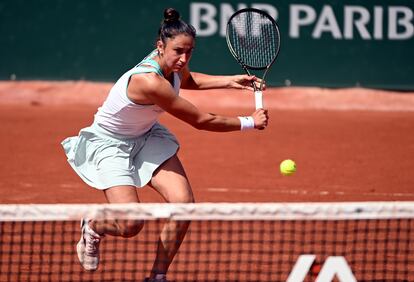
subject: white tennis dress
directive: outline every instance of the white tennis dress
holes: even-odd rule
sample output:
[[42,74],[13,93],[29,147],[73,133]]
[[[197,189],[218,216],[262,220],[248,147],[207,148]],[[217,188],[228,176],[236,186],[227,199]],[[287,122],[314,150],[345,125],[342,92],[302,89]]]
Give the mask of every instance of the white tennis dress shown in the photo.
[[[143,187],[150,181],[153,173],[160,165],[174,155],[179,147],[177,139],[164,127],[158,123],[158,117],[164,111],[156,105],[140,105],[133,102],[127,97],[127,87],[132,75],[153,72],[163,77],[160,67],[154,59],[156,52],[155,50],[136,66],[127,72],[115,83],[103,105],[98,110],[91,126],[81,129],[78,136],[66,138],[62,143],[69,163],[75,171],[88,185],[101,190],[120,185],[130,185],[138,187]],[[173,87],[178,96],[180,87],[180,79],[178,74],[174,72],[174,83]]]

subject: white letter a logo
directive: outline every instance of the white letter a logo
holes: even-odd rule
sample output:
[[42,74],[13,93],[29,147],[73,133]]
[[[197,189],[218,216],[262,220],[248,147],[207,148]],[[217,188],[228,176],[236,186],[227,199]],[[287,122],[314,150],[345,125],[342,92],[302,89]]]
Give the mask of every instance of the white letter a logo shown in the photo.
[[[344,257],[340,256],[333,256],[327,258],[320,271],[315,281],[316,282],[331,282],[335,277],[341,282],[357,282],[357,281],[351,270]],[[301,255],[298,259],[291,272],[286,282],[302,282],[306,277],[316,257],[315,255]]]

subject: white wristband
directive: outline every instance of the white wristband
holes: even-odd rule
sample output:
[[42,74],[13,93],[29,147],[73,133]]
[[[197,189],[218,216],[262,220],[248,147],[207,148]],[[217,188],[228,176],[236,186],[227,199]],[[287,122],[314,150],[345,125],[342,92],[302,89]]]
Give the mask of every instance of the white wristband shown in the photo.
[[244,131],[242,130],[254,129],[255,126],[253,117],[251,116],[245,116],[243,117],[238,117],[240,121],[241,125],[241,130]]

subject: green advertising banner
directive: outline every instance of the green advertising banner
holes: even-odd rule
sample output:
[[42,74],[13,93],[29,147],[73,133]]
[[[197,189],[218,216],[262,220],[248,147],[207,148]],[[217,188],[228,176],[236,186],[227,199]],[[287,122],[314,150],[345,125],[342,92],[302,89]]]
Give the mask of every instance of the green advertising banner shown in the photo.
[[0,79],[5,80],[13,79],[72,80],[115,81],[122,73],[137,63],[154,47],[164,8],[173,7],[180,11],[183,19],[194,25],[198,34],[195,52],[190,65],[192,70],[209,73],[220,74],[240,73],[241,69],[228,51],[225,40],[226,22],[233,13],[240,8],[251,7],[265,10],[277,20],[281,31],[281,52],[267,79],[269,85],[345,87],[354,86],[408,90],[414,89],[414,1],[398,0],[388,1],[384,0],[304,1],[202,1],[172,0],[168,1],[132,0],[81,0],[77,1],[61,0],[0,0]]

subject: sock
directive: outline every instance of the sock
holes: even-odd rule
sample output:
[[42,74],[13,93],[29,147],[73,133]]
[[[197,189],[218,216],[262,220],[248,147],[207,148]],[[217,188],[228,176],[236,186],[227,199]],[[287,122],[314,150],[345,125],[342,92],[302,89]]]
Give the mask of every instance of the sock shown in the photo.
[[155,276],[155,280],[159,280],[166,279],[166,274],[156,274]]
[[89,226],[89,222],[87,222],[86,225],[86,231],[94,237],[96,238],[100,238],[103,236],[101,235],[96,232]]

